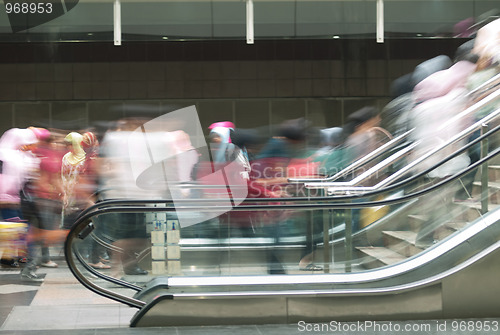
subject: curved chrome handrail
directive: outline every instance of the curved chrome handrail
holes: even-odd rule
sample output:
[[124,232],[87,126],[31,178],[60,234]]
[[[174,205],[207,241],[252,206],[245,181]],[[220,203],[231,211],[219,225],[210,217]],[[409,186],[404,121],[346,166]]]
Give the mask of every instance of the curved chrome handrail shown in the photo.
[[[500,248],[500,241],[499,241],[450,269],[424,279],[404,284],[385,287],[347,289],[327,289],[291,290],[256,291],[234,292],[213,292],[173,293],[169,294],[174,299],[190,299],[194,298],[198,299],[219,298],[250,297],[257,298],[265,296],[310,296],[338,295],[347,296],[361,295],[368,294],[372,295],[379,294],[385,294],[393,292],[397,292],[401,293],[418,288],[432,285],[447,277],[460,271],[472,265]],[[275,276],[269,279],[276,278],[270,282],[255,284],[253,285],[265,285],[269,284],[274,285],[305,284],[318,284],[318,277],[325,276],[309,275],[301,275],[300,279],[305,279],[301,282],[294,281],[290,283],[280,282],[280,278],[285,276]],[[187,280],[189,278],[183,277],[182,279],[187,281],[178,286],[173,277],[169,280],[169,284],[173,289],[177,286],[181,287],[185,287],[189,285],[200,286],[200,283]],[[335,274],[334,276],[351,276],[354,274]],[[339,283],[346,283],[347,281],[340,280]],[[234,285],[226,283],[220,285]],[[310,277],[308,282],[306,277]]]
[[[175,277],[169,278],[168,285],[171,289],[186,287],[241,286],[279,286],[303,284],[307,285],[332,284],[354,284],[378,281],[415,270],[455,249],[483,230],[494,225],[500,221],[500,208],[480,218],[478,223],[469,227],[458,233],[455,237],[444,242],[403,263],[396,264],[392,266],[359,273],[339,274],[307,275],[244,276],[210,277]],[[261,296],[280,295],[326,295],[331,294],[340,295],[378,294],[405,291],[429,285],[463,269],[479,260],[500,247],[500,241],[473,255],[458,265],[429,277],[407,283],[385,287],[359,288],[348,288],[280,290],[270,291],[266,290],[256,291],[247,290],[243,292],[210,292],[170,293],[173,298],[232,298],[250,295],[256,298]],[[141,308],[147,303],[96,286],[97,290],[91,289],[95,292],[133,307]]]
[[[125,206],[123,207],[114,207],[101,209],[89,212],[79,217],[68,235],[65,244],[65,254],[68,265],[74,276],[87,288],[96,293],[128,305],[132,307],[140,308],[144,306],[145,302],[117,293],[99,286],[87,279],[77,267],[73,257],[72,241],[76,238],[88,224],[93,216],[109,213],[118,212],[130,212],[134,213],[141,212],[170,212],[176,210],[191,211],[200,207],[190,206],[186,206],[178,208],[166,207]],[[304,209],[308,210],[337,208],[370,207],[382,205],[388,205],[397,203],[421,196],[443,186],[468,173],[473,169],[496,156],[500,151],[499,147],[494,152],[482,159],[448,180],[444,180],[428,188],[410,195],[403,196],[397,199],[385,200],[373,202],[361,203],[345,203],[287,205],[250,206],[246,207],[236,207],[232,210],[240,211],[253,210],[263,210]],[[86,269],[104,279],[124,286],[129,283],[104,275],[96,271],[82,262]],[[205,208],[202,210],[217,210],[215,209]],[[347,276],[355,276],[358,274],[350,274]],[[284,277],[282,276],[275,276],[274,278]],[[331,276],[326,273],[325,276]]]

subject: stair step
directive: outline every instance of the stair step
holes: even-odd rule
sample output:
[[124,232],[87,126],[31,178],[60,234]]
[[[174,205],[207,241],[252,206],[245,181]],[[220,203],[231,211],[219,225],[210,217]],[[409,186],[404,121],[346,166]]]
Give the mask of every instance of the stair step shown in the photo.
[[[480,210],[481,208],[481,202],[479,201],[466,201],[462,202],[455,202],[456,204],[461,205],[465,207],[467,207],[471,209],[475,209]],[[498,207],[500,205],[498,204],[493,204],[489,203],[489,211],[490,211]]]
[[446,227],[451,229],[455,231],[461,230],[463,228],[468,224],[468,222],[462,221],[456,221],[454,222],[449,222],[445,224]]
[[488,168],[489,172],[489,176],[490,180],[495,180],[495,181],[500,179],[500,165],[489,165]]
[[[387,248],[383,247],[356,247],[359,251],[369,256],[373,259],[379,262],[383,265],[390,265],[404,260],[407,258],[402,255]],[[365,262],[364,265],[366,265],[370,262]]]
[[436,230],[434,234],[434,238],[437,240],[442,240],[465,227],[468,223],[469,222],[459,221],[456,221],[452,222],[448,222],[444,224]]
[[[466,201],[462,202],[456,202],[454,203],[466,209],[463,214],[463,220],[465,220],[469,222],[471,222],[475,220],[480,217],[481,205],[482,204],[478,201]],[[488,207],[489,211],[491,211],[500,206],[499,204],[492,204],[490,203]]]
[[[499,194],[498,194],[500,190],[500,182],[490,182],[488,183],[489,197],[489,202],[492,204],[498,204],[499,202]],[[481,196],[481,187],[482,185],[480,181],[477,181],[473,183],[472,197],[476,198],[480,198]]]
[[408,242],[414,244],[416,239],[417,233],[416,233],[412,231],[383,231],[383,234],[388,235],[400,240]]
[[428,218],[428,216],[424,215],[415,214],[412,214],[408,215],[410,227],[411,230],[416,231],[420,230],[422,224],[426,222]]
[[415,244],[417,233],[412,231],[384,231],[383,234],[386,247],[393,251],[398,253],[405,257],[410,257],[417,254],[423,250],[416,247]]
[[425,221],[427,218],[427,216],[425,215],[410,214],[409,216],[408,214],[408,217],[413,218],[417,220]]
[[[489,180],[488,185],[489,188],[494,190],[495,192],[500,190],[500,182],[496,181],[494,182],[490,181]],[[481,181],[475,181],[474,183],[473,181],[473,186],[480,188],[482,185]]]

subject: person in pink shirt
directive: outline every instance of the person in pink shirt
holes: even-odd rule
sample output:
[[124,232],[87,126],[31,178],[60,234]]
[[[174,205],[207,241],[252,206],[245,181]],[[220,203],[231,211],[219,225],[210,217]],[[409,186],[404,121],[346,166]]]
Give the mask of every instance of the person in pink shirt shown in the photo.
[[[37,142],[35,134],[31,131],[27,129],[12,128],[6,131],[0,139],[0,210],[3,220],[21,220],[23,217],[21,210],[21,202],[20,193],[28,179],[31,171],[33,171],[36,164],[34,157],[30,152],[30,146]],[[2,254],[1,262],[2,266],[19,267],[17,260],[18,255],[8,254]]]

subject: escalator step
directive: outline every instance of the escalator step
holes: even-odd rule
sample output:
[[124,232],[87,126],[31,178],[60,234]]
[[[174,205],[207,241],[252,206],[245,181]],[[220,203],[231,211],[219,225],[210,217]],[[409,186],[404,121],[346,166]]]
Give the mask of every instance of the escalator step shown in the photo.
[[357,247],[356,249],[363,253],[372,259],[367,259],[367,261],[362,263],[369,266],[369,262],[379,262],[383,265],[388,265],[396,263],[402,261],[406,259],[406,257],[387,248],[383,247]]
[[417,233],[412,231],[383,231],[383,234],[391,236],[402,241],[406,241],[406,242],[414,244],[416,239]]
[[417,233],[412,231],[383,231],[384,238],[384,242],[387,248],[402,255],[406,257],[410,257],[417,254],[421,252],[421,249],[415,247],[415,244]]
[[463,228],[468,224],[468,222],[462,221],[458,221],[454,222],[449,222],[445,224],[445,226],[455,231],[461,230]]

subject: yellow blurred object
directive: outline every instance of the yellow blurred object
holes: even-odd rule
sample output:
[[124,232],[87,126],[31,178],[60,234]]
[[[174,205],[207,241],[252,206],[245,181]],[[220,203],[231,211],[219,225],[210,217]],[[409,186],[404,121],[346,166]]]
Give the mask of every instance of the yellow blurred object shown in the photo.
[[369,225],[383,217],[387,214],[389,210],[389,206],[376,206],[378,207],[373,207],[365,208],[361,210],[361,217],[360,228],[363,228]]
[[26,247],[25,241],[27,232],[27,224],[22,222],[10,222],[0,221],[0,248],[2,252],[2,258],[14,258],[18,256],[18,254],[23,252]]

